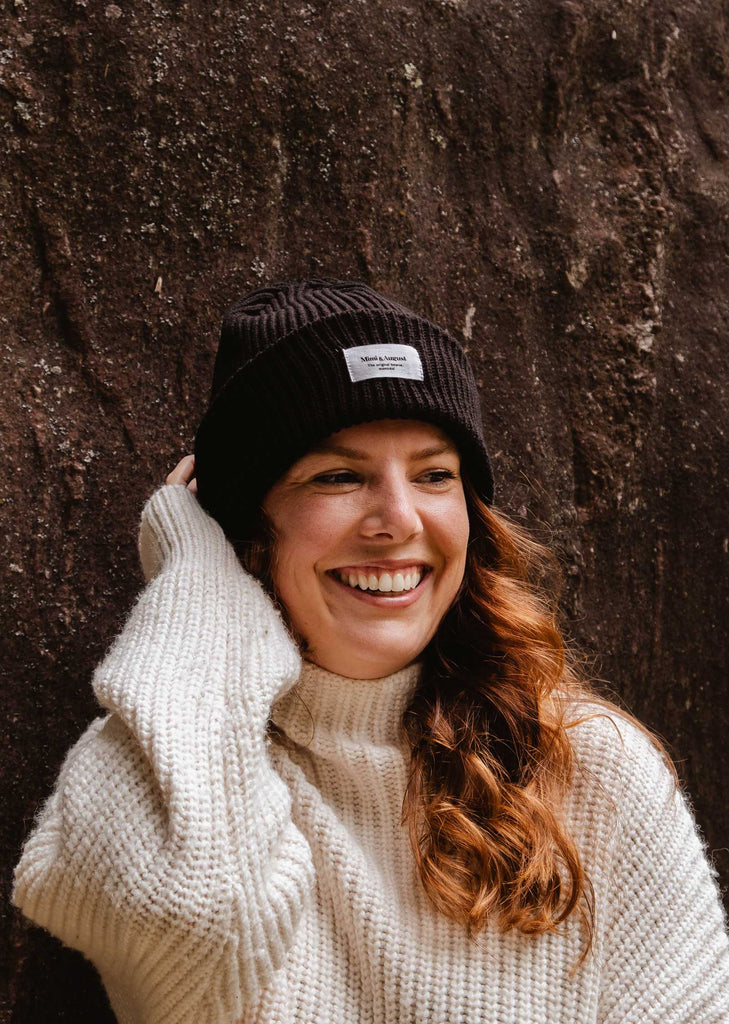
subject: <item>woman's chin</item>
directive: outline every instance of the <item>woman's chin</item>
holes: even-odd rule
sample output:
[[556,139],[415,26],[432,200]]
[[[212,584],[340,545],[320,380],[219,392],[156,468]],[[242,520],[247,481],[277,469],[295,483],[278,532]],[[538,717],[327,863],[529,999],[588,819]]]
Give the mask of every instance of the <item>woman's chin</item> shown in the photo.
[[351,634],[342,639],[339,643],[329,642],[325,644],[310,644],[305,654],[306,659],[336,674],[358,679],[379,678],[390,675],[417,660],[425,645],[413,644],[412,636],[408,637],[385,636],[379,635],[373,636],[371,631],[361,638]]

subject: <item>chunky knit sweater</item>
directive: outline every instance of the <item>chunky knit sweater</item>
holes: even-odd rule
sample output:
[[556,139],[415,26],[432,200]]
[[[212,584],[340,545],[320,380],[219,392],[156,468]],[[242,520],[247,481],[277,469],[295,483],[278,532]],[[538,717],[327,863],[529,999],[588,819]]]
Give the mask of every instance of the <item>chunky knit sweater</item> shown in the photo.
[[[183,485],[165,485],[148,500],[141,517],[140,554],[147,585],[93,678],[94,692],[107,714],[92,723],[66,757],[55,789],[42,809],[16,871],[13,900],[27,916],[85,954],[99,971],[120,1024],[359,1024],[727,1024],[729,1020],[729,946],[717,885],[688,805],[648,739],[617,716],[594,717],[570,730],[580,765],[564,813],[596,892],[594,951],[579,964],[584,934],[575,915],[555,932],[532,937],[491,926],[475,940],[433,908],[420,884],[401,811],[409,760],[401,729],[402,713],[419,677],[418,663],[378,680],[350,680],[304,662],[262,587],[242,569],[221,530]],[[269,739],[269,717],[290,737],[287,748]]]

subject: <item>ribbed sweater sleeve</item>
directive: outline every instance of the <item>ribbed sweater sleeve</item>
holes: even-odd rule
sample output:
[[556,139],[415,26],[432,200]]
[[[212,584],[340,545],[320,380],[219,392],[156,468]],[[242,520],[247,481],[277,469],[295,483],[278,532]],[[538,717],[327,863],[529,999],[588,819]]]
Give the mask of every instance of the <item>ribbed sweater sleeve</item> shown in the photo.
[[599,1024],[729,1024],[729,941],[716,875],[686,799],[656,749],[644,735],[633,726],[620,725],[624,743],[616,763],[623,783],[611,789],[616,798],[616,811],[620,831],[606,909],[604,959],[600,990]]
[[125,626],[94,673],[93,688],[108,716],[94,721],[67,756],[53,792],[43,808],[16,869],[13,900],[27,916],[85,954],[98,968],[121,1022],[233,1024],[257,998],[284,961],[314,881],[309,845],[291,821],[291,795],[269,760],[266,726],[273,701],[297,682],[301,666],[299,652],[264,589],[241,566],[218,524],[203,509],[184,485],[164,485],[151,496],[142,513],[138,548],[147,584],[137,600]]

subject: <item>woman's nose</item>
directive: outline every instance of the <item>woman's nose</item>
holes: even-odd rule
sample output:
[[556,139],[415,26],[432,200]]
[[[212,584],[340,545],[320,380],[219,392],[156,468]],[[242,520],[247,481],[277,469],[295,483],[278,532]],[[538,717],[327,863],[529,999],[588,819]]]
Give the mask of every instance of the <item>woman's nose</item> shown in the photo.
[[417,496],[407,480],[390,479],[371,488],[368,495],[368,504],[360,527],[364,536],[371,537],[386,535],[394,541],[403,541],[422,531],[423,527],[416,501]]

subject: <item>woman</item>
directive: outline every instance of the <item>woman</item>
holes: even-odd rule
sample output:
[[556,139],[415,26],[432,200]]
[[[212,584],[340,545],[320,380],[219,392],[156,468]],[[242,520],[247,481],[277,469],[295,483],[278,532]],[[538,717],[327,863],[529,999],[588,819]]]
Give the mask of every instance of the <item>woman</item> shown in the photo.
[[93,680],[105,711],[69,753],[17,868],[14,900],[26,914],[87,955],[98,968],[120,1024],[276,1022],[430,1022],[718,1024],[729,1020],[729,948],[718,890],[697,829],[660,746],[631,718],[592,696],[564,648],[552,606],[537,584],[549,566],[548,553],[493,508],[493,483],[474,378],[463,351],[446,332],[358,282],[319,279],[258,290],[230,309],[224,321],[210,405],[196,437],[195,455],[184,458],[144,506],[138,546],[147,585]]

